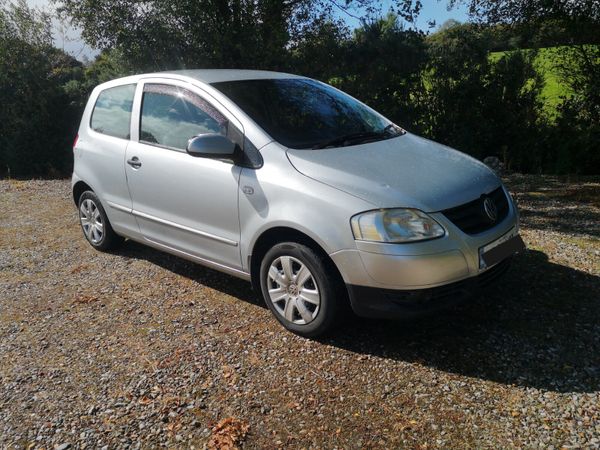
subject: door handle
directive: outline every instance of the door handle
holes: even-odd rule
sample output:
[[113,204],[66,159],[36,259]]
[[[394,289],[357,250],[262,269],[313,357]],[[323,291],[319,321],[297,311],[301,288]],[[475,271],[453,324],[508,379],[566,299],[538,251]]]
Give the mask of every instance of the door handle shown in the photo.
[[138,169],[136,168],[140,168],[142,165],[141,160],[140,162],[139,158],[134,156],[134,157],[128,160],[127,159],[127,164],[128,164],[132,167]]

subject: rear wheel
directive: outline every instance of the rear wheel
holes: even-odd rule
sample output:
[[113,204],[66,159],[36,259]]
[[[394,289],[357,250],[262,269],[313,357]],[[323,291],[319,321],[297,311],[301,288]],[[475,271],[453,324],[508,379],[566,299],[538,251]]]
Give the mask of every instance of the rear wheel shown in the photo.
[[278,243],[270,249],[263,258],[260,272],[262,293],[266,303],[279,322],[287,329],[297,334],[307,337],[313,337],[323,334],[331,329],[339,315],[339,306],[340,300],[336,297],[335,286],[335,274],[328,273],[327,265],[321,256],[313,250],[305,245],[293,242]]
[[90,244],[96,249],[102,251],[106,251],[115,248],[124,240],[115,233],[111,226],[104,209],[95,193],[91,191],[86,191],[79,197],[79,219],[84,235]]

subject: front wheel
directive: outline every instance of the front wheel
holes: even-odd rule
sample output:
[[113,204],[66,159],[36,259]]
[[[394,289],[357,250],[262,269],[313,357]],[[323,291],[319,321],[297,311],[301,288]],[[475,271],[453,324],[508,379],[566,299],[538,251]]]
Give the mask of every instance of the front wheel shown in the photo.
[[305,245],[293,242],[278,243],[270,249],[263,258],[260,272],[262,293],[266,303],[279,322],[288,330],[305,337],[314,337],[322,334],[331,329],[339,315],[339,300],[336,294],[335,274],[328,272],[327,265],[323,258],[313,250]]

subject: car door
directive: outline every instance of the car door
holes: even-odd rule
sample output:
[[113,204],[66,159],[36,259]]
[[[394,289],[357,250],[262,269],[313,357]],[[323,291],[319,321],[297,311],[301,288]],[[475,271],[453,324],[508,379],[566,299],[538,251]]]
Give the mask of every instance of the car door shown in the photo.
[[238,186],[241,168],[229,162],[214,159],[194,157],[185,152],[189,138],[206,133],[230,134],[232,127],[242,130],[241,125],[228,111],[216,107],[208,95],[186,83],[174,81],[147,80],[139,85],[134,107],[136,111],[138,128],[136,135],[127,149],[126,162],[127,180],[132,200],[133,213],[137,220],[143,237],[155,245],[166,247],[234,269],[241,268],[239,247],[240,229],[238,213]]

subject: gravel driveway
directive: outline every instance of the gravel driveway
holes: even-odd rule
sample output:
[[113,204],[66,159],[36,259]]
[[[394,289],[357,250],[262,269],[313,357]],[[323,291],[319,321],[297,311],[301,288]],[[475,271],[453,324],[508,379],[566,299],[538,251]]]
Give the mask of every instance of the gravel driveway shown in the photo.
[[68,181],[0,181],[0,448],[192,447],[297,448],[425,448],[600,447],[600,179],[566,181],[555,178],[518,176],[507,180],[517,196],[522,212],[522,234],[530,250],[516,260],[510,273],[493,291],[462,306],[429,319],[405,323],[352,319],[333,336],[319,341],[301,339],[283,330],[244,282],[130,242],[113,254],[96,253],[86,242],[79,228]]

